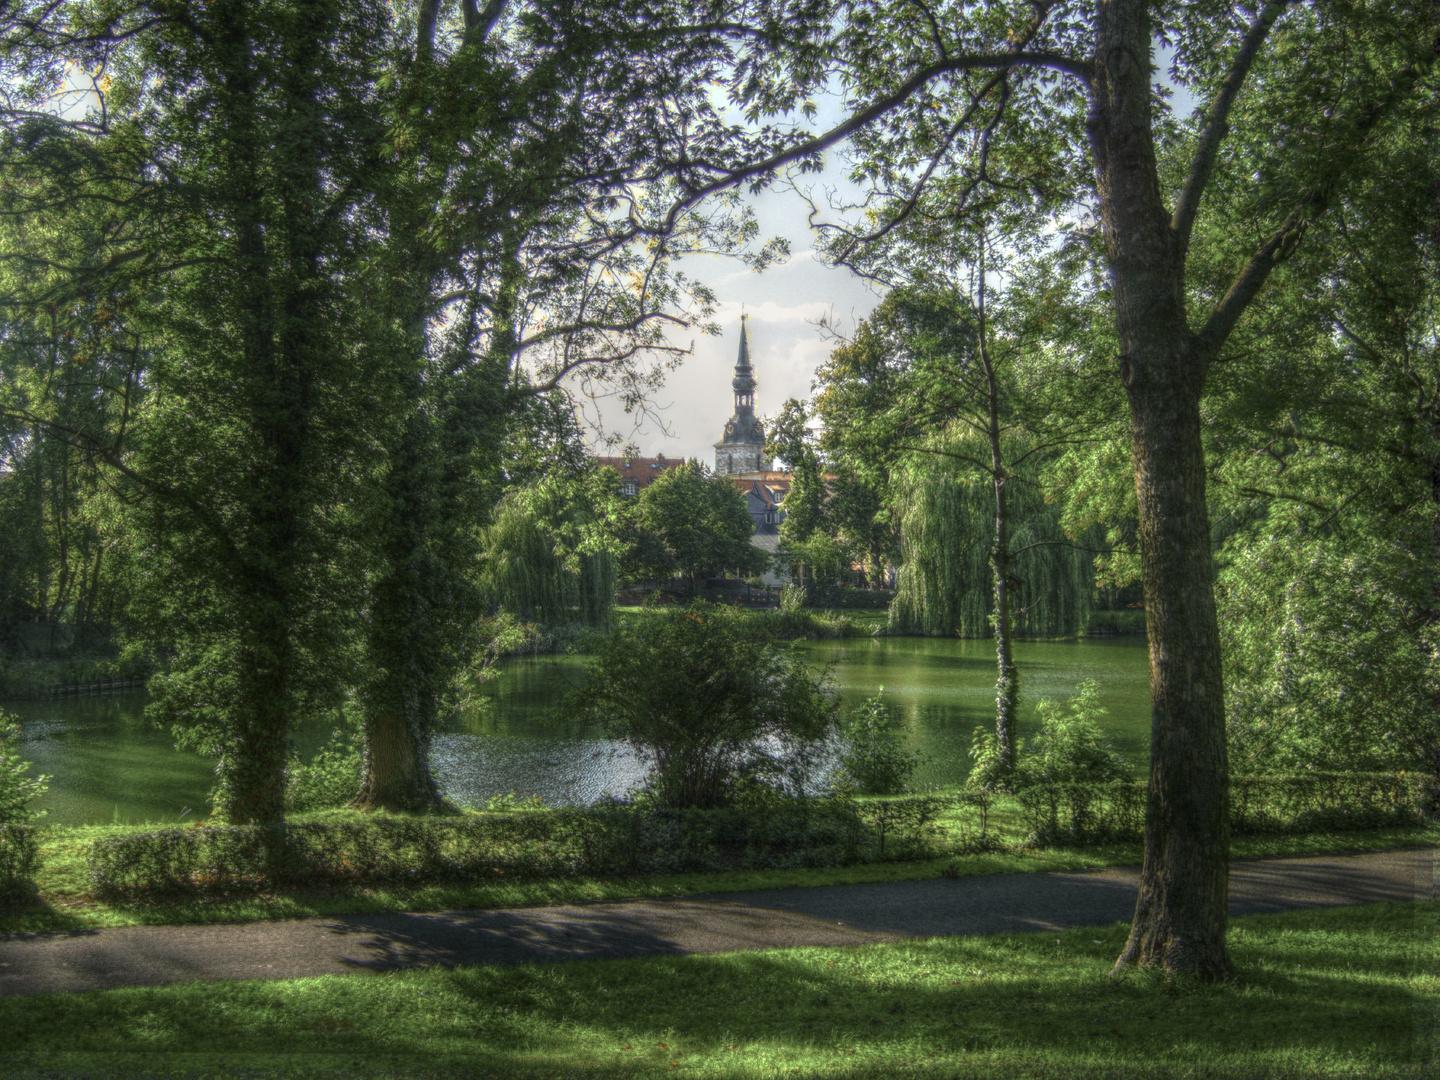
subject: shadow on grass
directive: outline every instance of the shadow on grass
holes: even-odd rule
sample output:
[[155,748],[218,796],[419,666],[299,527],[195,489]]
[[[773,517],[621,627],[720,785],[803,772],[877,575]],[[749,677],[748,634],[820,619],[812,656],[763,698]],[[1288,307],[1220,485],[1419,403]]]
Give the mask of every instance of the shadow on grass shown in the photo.
[[658,1072],[706,1076],[873,1076],[905,1071],[948,1076],[1148,1077],[1153,1076],[1420,1076],[1427,1064],[1417,1035],[1417,995],[1436,988],[1419,970],[1418,955],[1434,926],[1427,905],[1389,904],[1359,909],[1310,911],[1238,921],[1233,938],[1239,976],[1226,985],[1170,984],[1147,973],[1114,981],[1105,976],[1125,937],[1124,925],[1067,932],[712,956],[660,956],[611,962],[419,971],[282,983],[205,984],[0,1002],[0,1028],[13,1052],[75,1051],[93,1068],[145,1049],[156,1066],[190,1069],[201,1061],[276,1076],[282,1064],[361,1075],[640,1075]]

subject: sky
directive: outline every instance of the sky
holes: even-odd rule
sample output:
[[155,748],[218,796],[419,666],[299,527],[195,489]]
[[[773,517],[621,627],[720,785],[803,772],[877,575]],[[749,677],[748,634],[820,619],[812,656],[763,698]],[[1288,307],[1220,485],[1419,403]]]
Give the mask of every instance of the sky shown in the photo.
[[[638,448],[642,456],[693,457],[713,466],[714,448],[734,407],[730,382],[738,348],[741,313],[749,315],[750,352],[758,381],[756,411],[763,419],[775,416],[788,398],[809,398],[814,372],[836,344],[815,325],[823,315],[842,335],[851,333],[882,299],[876,287],[845,270],[826,266],[813,255],[815,237],[808,223],[808,205],[799,194],[780,186],[746,198],[757,214],[761,239],[779,235],[790,242],[791,257],[757,275],[739,262],[718,257],[687,260],[683,269],[714,289],[719,301],[716,319],[724,331],[720,338],[694,335],[694,350],[654,396],[652,404],[658,419],[645,418],[638,424],[617,407],[598,407],[604,432]],[[806,176],[806,187],[818,193],[834,188],[851,195],[856,191],[845,175],[842,144],[828,153],[824,171]],[[1183,116],[1201,103],[1169,77],[1172,49],[1156,40],[1158,81],[1174,95],[1169,105]],[[813,130],[824,130],[842,118],[839,95],[821,95]],[[690,343],[688,335],[675,343]]]
[[[828,267],[815,258],[805,202],[794,192],[771,191],[751,199],[761,227],[761,237],[784,236],[791,245],[790,259],[757,274],[738,261],[711,256],[689,260],[684,268],[713,289],[719,301],[715,319],[724,332],[718,337],[693,335],[694,353],[667,377],[666,385],[654,396],[654,408],[668,433],[653,419],[646,418],[638,427],[617,408],[601,409],[606,427],[647,456],[694,457],[713,466],[714,448],[734,407],[730,384],[738,349],[741,313],[747,314],[751,357],[757,380],[756,411],[762,418],[776,415],[787,398],[808,398],[815,370],[834,346],[816,324],[823,316],[847,333],[881,300],[871,285],[846,270]],[[677,343],[688,344],[692,338],[686,334]]]
[[[756,195],[746,193],[741,197],[755,213],[760,232],[753,248],[778,235],[789,241],[790,258],[756,274],[738,260],[709,255],[686,258],[680,268],[712,289],[718,302],[714,320],[723,329],[721,336],[675,335],[674,343],[695,348],[652,399],[658,419],[645,418],[638,426],[617,407],[599,409],[606,432],[636,446],[642,456],[692,457],[714,466],[714,447],[734,409],[731,381],[738,350],[741,314],[747,315],[751,360],[758,383],[755,409],[762,420],[775,416],[788,398],[810,398],[814,373],[837,343],[816,325],[822,316],[841,333],[849,334],[883,298],[874,286],[846,270],[825,265],[814,256],[815,235],[808,223],[809,206],[802,196],[782,182]],[[859,190],[848,180],[843,143],[826,154],[822,171],[805,174],[800,183],[825,207],[828,191],[857,196]],[[803,126],[823,132],[844,118],[843,102],[837,93],[817,95],[818,113]]]

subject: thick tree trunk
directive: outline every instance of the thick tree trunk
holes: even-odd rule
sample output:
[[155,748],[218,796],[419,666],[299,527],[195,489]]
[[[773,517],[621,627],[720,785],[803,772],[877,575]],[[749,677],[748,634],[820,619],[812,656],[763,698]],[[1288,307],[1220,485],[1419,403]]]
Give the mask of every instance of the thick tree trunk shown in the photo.
[[401,712],[372,712],[367,717],[365,728],[366,741],[365,772],[361,791],[353,805],[362,809],[414,812],[440,812],[452,809],[440,793],[429,767],[429,732],[410,722]]
[[1121,379],[1129,396],[1151,669],[1152,743],[1142,880],[1130,938],[1115,967],[1161,965],[1168,971],[1223,976],[1231,970],[1225,943],[1228,893],[1228,778],[1218,626],[1215,608],[1199,404],[1208,362],[1188,327],[1184,308],[1183,261],[1159,187],[1151,122],[1151,35],[1146,4],[1139,0],[1104,0],[1096,6],[1096,53],[1089,130],[1116,306]]
[[442,812],[449,809],[429,768],[430,731],[435,718],[438,659],[446,646],[436,621],[444,615],[433,610],[435,581],[447,570],[430,559],[431,530],[437,513],[433,453],[418,372],[414,376],[412,407],[386,483],[390,509],[383,539],[382,562],[372,594],[368,639],[369,684],[366,689],[365,764],[361,790],[353,805],[362,809],[410,812]]
[[1213,578],[1198,407],[1198,387],[1162,386],[1158,378],[1137,390],[1140,378],[1132,374],[1130,385],[1134,471],[1136,476],[1143,579],[1150,647],[1152,704],[1151,759],[1142,878],[1132,933],[1119,962],[1222,977],[1230,971],[1225,939],[1228,898],[1228,770],[1218,627],[1213,592]]

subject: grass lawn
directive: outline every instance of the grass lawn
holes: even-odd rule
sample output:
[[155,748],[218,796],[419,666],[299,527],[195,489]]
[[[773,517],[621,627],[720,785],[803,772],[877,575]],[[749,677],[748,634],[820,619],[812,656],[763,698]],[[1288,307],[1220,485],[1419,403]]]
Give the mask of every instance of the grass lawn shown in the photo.
[[1226,985],[1170,984],[1149,973],[1106,978],[1126,933],[1125,925],[1061,933],[941,939],[874,946],[337,976],[282,982],[207,983],[0,1000],[0,1075],[14,1078],[72,1076],[530,1076],[865,1077],[900,1074],[943,1077],[1433,1077],[1437,994],[1435,904],[1412,903],[1312,910],[1234,920],[1230,939],[1238,976]]
[[[703,893],[919,879],[948,874],[963,875],[1060,871],[1140,863],[1139,845],[1115,844],[1076,848],[1014,848],[973,855],[947,855],[922,861],[873,863],[806,869],[771,869],[611,878],[580,878],[357,887],[209,896],[140,904],[110,904],[92,894],[86,855],[95,839],[159,828],[155,825],[50,826],[41,830],[37,901],[22,909],[0,910],[0,933],[93,929],[101,927],[243,921],[355,913],[510,907],[635,898],[675,897]],[[1440,828],[1433,825],[1406,828],[1237,838],[1232,844],[1233,859],[1388,849],[1440,844]],[[958,808],[943,814],[938,844],[943,853],[950,832],[973,831],[973,823],[961,820],[970,811]],[[992,826],[1003,840],[1018,839],[1017,816],[1002,808],[992,815]],[[303,821],[348,816],[350,810],[296,816]]]
[[[634,898],[672,897],[705,893],[932,878],[944,873],[962,875],[1075,870],[1140,862],[1139,845],[1117,844],[1078,848],[1013,848],[975,855],[944,855],[960,836],[974,835],[973,810],[953,806],[941,815],[936,858],[915,862],[887,862],[807,869],[779,869],[612,878],[581,878],[358,887],[210,896],[130,905],[106,903],[93,895],[86,858],[94,840],[161,827],[156,825],[51,826],[41,829],[37,901],[22,910],[0,910],[0,933],[88,929],[118,926],[243,921],[355,913],[509,907]],[[1440,843],[1440,827],[1421,827],[1239,838],[1231,845],[1234,859],[1410,847]],[[1002,841],[1015,842],[1023,832],[1015,809],[1001,806],[992,815],[991,827]],[[295,816],[295,820],[321,820],[355,815],[349,810]]]

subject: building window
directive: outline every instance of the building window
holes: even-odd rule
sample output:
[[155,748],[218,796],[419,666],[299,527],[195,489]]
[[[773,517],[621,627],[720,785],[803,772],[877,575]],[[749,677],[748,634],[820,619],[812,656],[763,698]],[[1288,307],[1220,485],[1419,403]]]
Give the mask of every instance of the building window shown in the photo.
[[628,479],[622,482],[621,491],[622,495],[627,496],[635,496],[638,492],[638,482],[632,479]]
[[767,512],[765,515],[765,520],[767,524],[773,524],[775,516],[773,512]]

